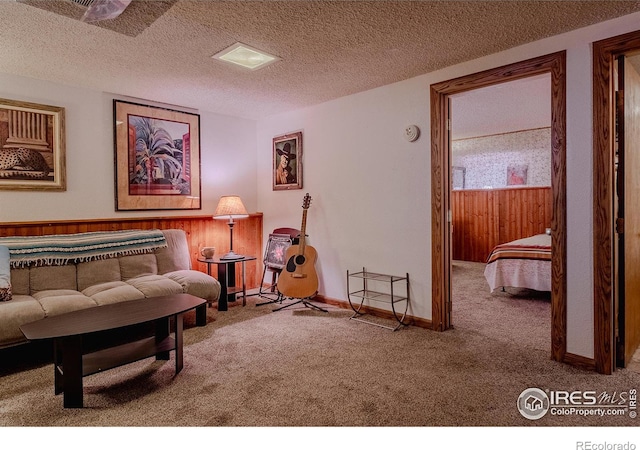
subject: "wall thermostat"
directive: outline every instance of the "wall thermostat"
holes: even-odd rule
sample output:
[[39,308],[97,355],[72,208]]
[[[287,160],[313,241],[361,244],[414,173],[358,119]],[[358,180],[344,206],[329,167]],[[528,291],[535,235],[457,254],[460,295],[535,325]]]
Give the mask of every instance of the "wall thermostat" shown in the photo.
[[405,128],[405,137],[409,142],[413,142],[417,140],[419,137],[420,133],[420,129],[415,125],[410,125]]

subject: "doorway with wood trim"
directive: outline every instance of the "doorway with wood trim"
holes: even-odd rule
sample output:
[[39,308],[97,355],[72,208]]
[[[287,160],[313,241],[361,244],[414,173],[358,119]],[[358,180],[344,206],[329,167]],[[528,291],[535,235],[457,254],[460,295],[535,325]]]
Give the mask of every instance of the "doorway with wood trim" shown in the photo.
[[551,79],[551,123],[552,167],[551,182],[552,210],[551,229],[552,237],[551,348],[551,358],[560,361],[564,360],[566,351],[566,277],[565,273],[566,257],[566,165],[565,160],[566,112],[565,51],[431,85],[431,109],[432,229],[432,325],[434,330],[443,331],[451,328],[451,275],[452,253],[451,230],[451,139],[449,128],[451,96],[462,92],[543,74],[549,74]]
[[640,277],[637,269],[640,264],[640,212],[637,207],[637,199],[640,194],[640,111],[640,35],[640,31],[595,42],[593,46],[594,108],[594,293],[596,360],[598,370],[604,373],[611,373],[617,367],[627,367],[634,362],[634,356],[640,344]]
[[[550,229],[552,216],[551,185],[551,76],[546,73],[450,95],[452,187],[451,196],[452,260],[451,283],[452,323],[454,328],[471,329],[486,336],[487,340],[511,341],[523,348],[548,352],[551,329],[550,307],[551,273]],[[489,317],[501,317],[500,322],[486,321]],[[519,254],[512,253],[516,246],[522,246]]]

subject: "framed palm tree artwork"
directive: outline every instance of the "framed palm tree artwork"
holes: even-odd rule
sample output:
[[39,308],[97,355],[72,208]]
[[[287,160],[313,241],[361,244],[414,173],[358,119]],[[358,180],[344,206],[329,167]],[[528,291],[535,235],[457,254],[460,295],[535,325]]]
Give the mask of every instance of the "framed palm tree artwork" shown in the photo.
[[136,210],[188,209],[201,209],[200,156],[200,116],[192,113],[118,100],[114,100],[115,144],[115,195],[117,211]]

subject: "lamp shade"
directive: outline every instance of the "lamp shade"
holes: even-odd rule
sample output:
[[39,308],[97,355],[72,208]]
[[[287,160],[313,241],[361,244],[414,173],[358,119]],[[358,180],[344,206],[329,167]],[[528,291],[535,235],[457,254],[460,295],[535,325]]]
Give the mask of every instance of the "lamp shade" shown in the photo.
[[213,219],[224,219],[245,218],[249,216],[249,215],[239,196],[222,196],[213,215]]

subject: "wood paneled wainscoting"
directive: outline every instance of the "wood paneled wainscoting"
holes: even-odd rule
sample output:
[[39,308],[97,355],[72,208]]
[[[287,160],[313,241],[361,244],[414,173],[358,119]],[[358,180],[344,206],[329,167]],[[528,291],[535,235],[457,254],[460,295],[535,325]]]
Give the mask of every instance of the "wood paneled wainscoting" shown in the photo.
[[[41,222],[7,223],[0,223],[0,236],[35,236],[78,233],[83,232],[127,230],[134,229],[181,229],[186,232],[190,250],[192,268],[206,273],[206,264],[198,262],[199,249],[204,246],[215,246],[217,255],[223,255],[229,251],[230,238],[229,227],[226,220],[215,220],[210,216],[203,216],[107,219],[80,220]],[[248,289],[259,287],[262,271],[262,258],[263,248],[262,239],[263,217],[262,213],[255,213],[244,219],[236,220],[233,232],[233,246],[236,253],[256,256],[258,260],[246,262],[246,281]],[[238,269],[236,284],[241,285],[241,273]],[[218,277],[212,266],[212,276]]]
[[552,194],[551,187],[532,187],[528,188],[514,188],[475,190],[456,190],[451,192],[451,203],[453,227],[452,234],[452,253],[453,259],[468,261],[485,262],[494,246],[510,241],[544,233],[546,228],[551,228],[552,206]]

